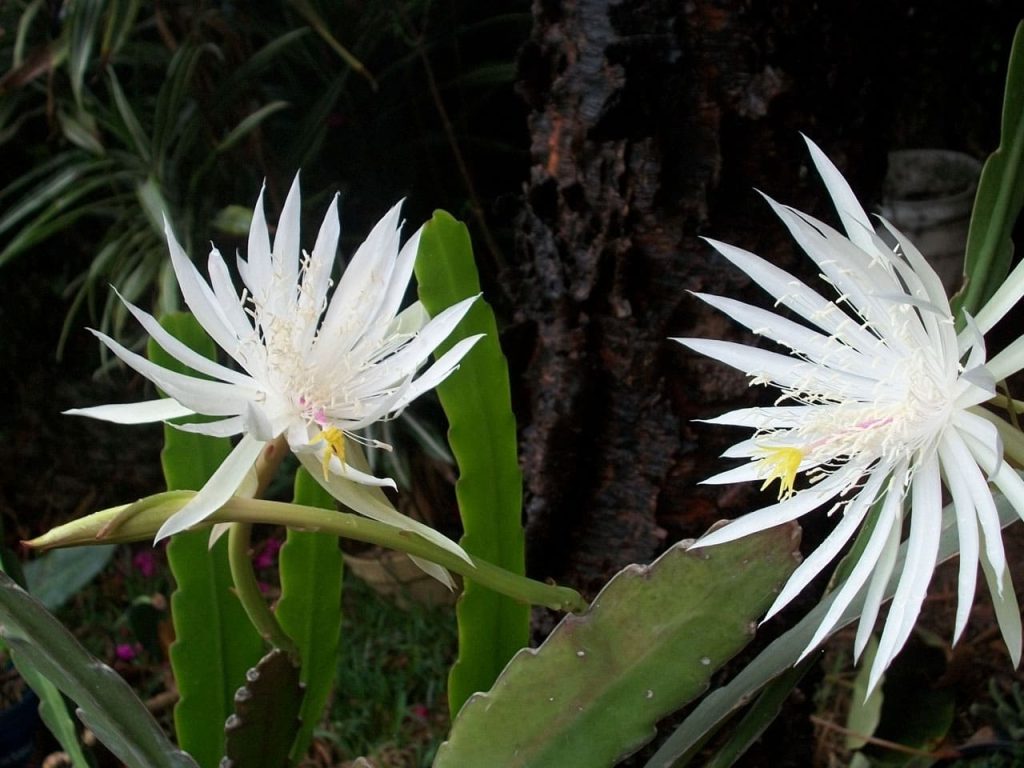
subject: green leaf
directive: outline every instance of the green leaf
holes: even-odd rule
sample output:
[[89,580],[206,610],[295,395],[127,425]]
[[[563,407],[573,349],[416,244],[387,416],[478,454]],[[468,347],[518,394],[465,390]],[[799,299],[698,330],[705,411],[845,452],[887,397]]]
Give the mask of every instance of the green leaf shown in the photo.
[[[170,601],[176,636],[169,655],[180,695],[174,714],[179,743],[204,767],[217,765],[224,751],[223,725],[233,710],[233,693],[244,683],[246,671],[255,665],[263,652],[263,643],[234,593],[227,560],[226,541],[222,540],[212,549],[208,548],[209,532],[203,530],[175,535],[167,548],[168,561],[178,586]],[[162,461],[168,490],[199,490],[231,450],[229,440],[188,433],[166,426]],[[162,325],[175,336],[208,357],[214,357],[214,346],[191,315],[181,313],[162,318]],[[162,366],[185,373],[186,369],[150,340],[149,358]]]
[[[286,541],[280,552],[279,565],[282,595],[276,610],[278,621],[286,633],[295,641],[301,656],[301,680],[306,689],[301,712],[302,723],[291,751],[291,764],[296,765],[306,753],[311,742],[314,728],[318,725],[333,683],[340,635],[342,574],[343,564],[337,538],[331,534],[295,530],[288,528]],[[335,510],[335,500],[300,466],[295,477],[295,503]]]
[[217,144],[216,151],[220,153],[228,150],[261,124],[266,118],[275,113],[290,106],[289,101],[277,100],[264,105],[245,117]]
[[151,159],[149,139],[142,127],[130,103],[124,94],[114,70],[112,68],[107,70],[109,85],[115,106],[138,156],[143,162],[148,164]]
[[[507,363],[501,351],[495,318],[488,304],[479,298],[461,323],[435,353],[438,357],[462,338],[481,333],[486,334],[461,362],[460,368],[436,388],[449,422],[449,441],[460,471],[456,491],[464,532],[460,544],[469,552],[516,574],[525,574],[524,537],[522,526],[522,477],[518,462],[515,419],[512,412]],[[514,653],[527,644],[529,632],[529,606],[498,595],[468,580],[457,607],[459,634],[459,656],[449,676],[449,704],[453,717],[472,693],[488,689]],[[415,266],[420,299],[431,316],[462,299],[481,293],[467,228],[444,211],[437,211],[424,229]]]
[[873,690],[869,690],[870,672],[877,652],[878,642],[875,636],[871,635],[860,661],[861,668],[854,681],[846,722],[847,735],[844,743],[848,750],[858,750],[866,745],[875,732],[880,722],[883,702],[883,679]]
[[813,657],[808,657],[775,679],[762,690],[756,702],[751,706],[737,726],[731,730],[727,741],[706,764],[703,768],[726,768],[733,765],[759,738],[780,713],[783,704],[806,673],[818,660]]
[[[91,768],[83,753],[78,737],[77,729],[64,698],[59,689],[36,669],[29,661],[15,653],[10,658],[18,673],[36,694],[39,700],[38,711],[44,723],[71,759],[74,768]],[[0,570],[7,574],[20,586],[26,583],[25,574],[20,561],[7,547],[0,547]],[[4,533],[1,519],[0,521],[0,539]],[[49,611],[54,609],[44,605]]]
[[[702,743],[712,736],[731,716],[753,698],[765,686],[797,663],[837,595],[835,591],[828,595],[797,624],[774,641],[730,681],[705,697],[646,764],[643,768],[666,768],[686,765]],[[959,541],[955,513],[950,506],[943,510],[938,563],[958,554]],[[833,633],[855,621],[862,614],[863,594],[853,600],[835,626]],[[905,541],[901,546],[883,601],[891,599],[903,568],[907,547]],[[1018,519],[1017,513],[1001,494],[995,494],[1000,522],[1003,527]]]
[[48,610],[55,611],[63,605],[67,600],[90,582],[109,562],[115,550],[114,545],[102,545],[74,550],[61,550],[47,553],[24,565],[24,572],[28,589]]
[[154,110],[152,146],[156,162],[156,167],[160,167],[174,137],[177,121],[181,119],[184,111],[183,107],[195,70],[202,55],[209,51],[209,47],[197,45],[189,39],[177,49],[168,66],[166,77],[160,88]]
[[965,257],[965,270],[968,280],[962,292],[953,302],[956,316],[962,318],[964,311],[974,315],[995,292],[1006,276],[1010,266],[1013,252],[1012,231],[1024,203],[1024,21],[1017,28],[1011,50],[1006,83],[1002,115],[1000,145],[987,159],[981,173],[971,218]]
[[279,768],[288,764],[288,753],[298,726],[303,687],[299,679],[299,670],[285,651],[273,649],[246,676],[246,684],[235,695],[236,711],[226,725],[226,756],[221,768]]
[[0,626],[0,635],[20,660],[28,663],[54,684],[78,705],[78,715],[119,760],[134,768],[195,768],[197,763],[170,743],[153,717],[127,684],[117,673],[87,652],[69,631],[38,602],[19,587],[5,574],[0,573],[0,610],[4,618]]
[[85,75],[88,68],[96,38],[100,31],[99,26],[105,3],[98,0],[84,0],[73,4],[67,24],[70,31],[69,52],[69,71],[72,90],[76,103],[81,111],[83,108],[83,90]]
[[520,651],[488,693],[471,697],[455,721],[449,739],[439,750],[434,768],[518,768],[596,768],[613,765],[654,737],[656,722],[706,690],[711,674],[751,640],[756,624],[798,562],[799,527],[791,523],[718,547],[687,551],[687,542],[675,545],[650,566],[628,566],[607,584],[586,614],[567,616],[539,648]]
[[60,689],[18,654],[14,654],[14,662],[18,672],[40,700],[38,711],[44,723],[71,760],[74,768],[92,768],[90,763],[83,752],[75,723],[70,714]]
[[342,59],[350,68],[367,79],[374,91],[378,90],[378,85],[374,77],[359,60],[343,45],[333,36],[327,24],[309,0],[291,0],[291,4],[310,26]]

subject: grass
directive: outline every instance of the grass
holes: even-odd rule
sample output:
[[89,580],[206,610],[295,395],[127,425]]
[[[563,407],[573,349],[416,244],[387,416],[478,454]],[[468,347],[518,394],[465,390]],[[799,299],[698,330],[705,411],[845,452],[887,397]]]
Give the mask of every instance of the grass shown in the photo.
[[317,733],[316,751],[327,760],[322,765],[339,765],[363,755],[379,768],[428,766],[449,725],[445,690],[448,669],[453,660],[456,643],[454,615],[450,608],[415,605],[405,611],[378,595],[357,578],[347,576],[343,593],[345,606],[335,694],[327,728]]

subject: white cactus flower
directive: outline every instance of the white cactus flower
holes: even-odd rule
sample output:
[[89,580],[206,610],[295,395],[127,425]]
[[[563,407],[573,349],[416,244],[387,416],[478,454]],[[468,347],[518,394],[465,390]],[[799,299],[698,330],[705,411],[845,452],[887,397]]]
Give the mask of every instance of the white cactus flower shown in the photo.
[[157,540],[186,529],[205,519],[237,491],[265,445],[282,435],[303,464],[342,503],[367,516],[414,531],[466,557],[459,547],[437,532],[398,513],[373,486],[394,485],[392,479],[375,477],[352,465],[362,463],[352,456],[359,430],[396,414],[414,399],[446,379],[480,336],[460,341],[417,377],[428,357],[464,317],[474,299],[464,300],[429,319],[420,302],[398,312],[411,277],[419,242],[419,231],[400,247],[400,202],[379,221],[352,258],[328,300],[339,235],[337,197],[327,212],[312,252],[300,251],[300,195],[297,175],[284,204],[273,245],[264,219],[262,191],[254,211],[248,242],[247,261],[238,257],[237,264],[244,288],[239,296],[220,251],[211,249],[206,282],[165,225],[173,268],[185,302],[203,328],[238,367],[225,366],[199,355],[165,331],[153,316],[124,301],[143,328],[172,356],[208,379],[176,373],[153,363],[99,331],[93,331],[120,359],[162,389],[169,397],[150,401],[76,409],[66,412],[126,424],[166,420],[196,414],[218,417],[215,421],[177,425],[179,429],[214,436],[242,435],[235,448],[196,496],[159,529]]
[[960,546],[960,568],[954,642],[964,630],[974,595],[979,560],[997,604],[1007,605],[1000,622],[1015,665],[1021,654],[1020,619],[1009,576],[990,481],[1024,517],[1024,481],[1004,460],[1000,430],[1013,427],[979,405],[995,396],[994,382],[1022,368],[1024,351],[1011,351],[987,364],[983,335],[1019,297],[1024,275],[1016,274],[959,336],[939,278],[910,241],[883,220],[896,245],[892,249],[881,240],[841,174],[818,147],[808,140],[811,155],[836,207],[846,235],[804,213],[767,200],[839,297],[830,301],[793,276],[749,252],[715,241],[707,241],[791,313],[787,317],[725,297],[695,294],[747,328],[785,347],[788,355],[721,340],[677,339],[689,348],[745,372],[754,384],[769,384],[782,392],[772,407],[741,408],[708,421],[753,429],[755,434],[731,447],[724,455],[749,461],[703,482],[715,484],[754,480],[779,483],[778,502],[746,515],[698,540],[696,547],[718,544],[790,521],[821,507],[840,518],[829,535],[798,567],[770,609],[768,618],[781,609],[833,560],[863,525],[872,526],[864,548],[804,655],[826,638],[855,596],[866,595],[855,644],[858,659],[874,627],[901,542],[905,515],[909,517],[908,550],[869,677],[871,690],[908,638],[917,618],[936,563],[945,486],[954,505]]

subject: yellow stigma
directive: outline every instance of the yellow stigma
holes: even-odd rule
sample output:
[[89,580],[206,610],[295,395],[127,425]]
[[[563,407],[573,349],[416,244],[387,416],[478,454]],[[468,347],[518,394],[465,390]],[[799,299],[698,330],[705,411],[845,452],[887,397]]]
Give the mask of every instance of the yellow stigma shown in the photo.
[[313,437],[310,444],[316,444],[322,442],[327,444],[322,460],[322,464],[325,482],[329,477],[329,467],[332,456],[337,456],[340,461],[344,463],[345,455],[345,435],[343,431],[333,426],[329,426]]
[[762,449],[765,456],[760,460],[765,478],[766,478],[760,490],[765,490],[774,480],[778,479],[780,484],[778,497],[780,501],[793,495],[796,475],[804,455],[803,451],[794,447],[766,447]]

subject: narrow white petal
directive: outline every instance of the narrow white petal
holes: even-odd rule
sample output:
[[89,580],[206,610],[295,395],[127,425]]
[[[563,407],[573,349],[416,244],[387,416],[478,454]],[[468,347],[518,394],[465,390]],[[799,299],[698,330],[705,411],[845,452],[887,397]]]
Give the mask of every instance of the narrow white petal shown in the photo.
[[698,484],[707,485],[723,485],[764,479],[762,471],[757,462],[751,461],[739,466],[716,474],[702,480]]
[[153,316],[140,309],[125,299],[118,293],[117,295],[150,336],[170,355],[194,370],[225,382],[253,388],[258,386],[251,377],[228,368],[200,354],[168,332]]
[[248,261],[242,277],[251,294],[261,303],[265,301],[273,275],[269,234],[264,211],[265,184],[261,189],[254,209],[248,238],[247,257]]
[[832,406],[809,406],[800,405],[794,406],[754,407],[734,410],[712,418],[696,420],[705,423],[747,427],[755,429],[760,429],[771,426],[781,428],[793,428],[814,417],[818,409]]
[[224,315],[227,319],[236,338],[240,341],[254,337],[255,332],[249,317],[245,312],[240,297],[236,291],[229,271],[223,258],[218,249],[212,247],[208,260],[208,269],[212,288]]
[[[336,456],[332,456],[329,462],[329,472],[356,483],[368,486],[398,488],[393,478],[379,478],[339,460]],[[323,454],[326,449],[318,451],[322,467]]]
[[834,335],[863,352],[870,352],[878,347],[877,339],[832,302],[828,301],[789,273],[748,251],[708,238],[703,238],[716,250],[750,277],[754,283],[769,293],[778,303],[790,309],[828,333]]
[[471,559],[460,546],[433,529],[400,513],[392,507],[380,489],[352,482],[331,473],[325,480],[322,469],[315,456],[308,452],[302,452],[297,454],[302,464],[310,473],[334,498],[353,511],[396,528],[414,533],[471,563]]
[[978,458],[978,462],[989,475],[993,474],[1003,460],[1003,449],[1002,440],[995,425],[980,416],[969,411],[957,411],[953,414],[952,421],[953,425],[968,442],[972,454]]
[[724,526],[703,536],[692,545],[693,548],[711,546],[728,542],[793,520],[830,501],[844,489],[855,482],[860,473],[851,467],[847,466],[837,471],[818,484],[800,491],[788,499],[746,514]]
[[695,292],[694,295],[721,311],[756,334],[764,336],[820,364],[832,368],[849,369],[862,368],[871,362],[850,346],[840,343],[835,337],[826,336],[772,312],[729,298]]
[[876,561],[866,590],[861,614],[856,631],[854,646],[854,662],[858,663],[872,635],[890,579],[894,570],[900,546],[901,525],[898,517],[890,528],[888,537],[885,541]]
[[[969,506],[975,517],[975,528],[980,525],[986,544],[986,557],[998,573],[1002,572],[1005,559],[1001,535],[1001,527],[997,510],[988,484],[979,467],[979,458],[971,450],[964,437],[954,428],[947,431],[940,446],[940,458],[944,456],[943,461],[944,468],[950,481],[960,483],[964,492],[969,493]],[[950,493],[954,493],[954,488],[950,484]],[[958,521],[960,512],[958,507],[957,511]],[[960,551],[963,558],[963,544]],[[954,503],[958,503],[954,494]]]
[[990,360],[987,366],[990,372],[996,381],[1001,381],[1018,372],[1024,368],[1024,336],[1021,336]]
[[397,336],[412,335],[419,332],[431,319],[425,308],[421,302],[415,301],[405,309],[398,313],[388,325],[384,336]]
[[171,419],[195,414],[192,409],[185,407],[172,398],[162,398],[160,399],[134,403],[112,404],[66,410],[62,414],[84,416],[121,424],[138,424]]
[[198,322],[217,344],[229,354],[233,354],[237,345],[237,340],[211,288],[201,276],[175,238],[168,222],[165,219],[165,232],[174,272],[186,303]]
[[944,287],[940,278],[934,269],[913,242],[887,220],[883,216],[878,218],[897,242],[900,250],[906,258],[911,268],[908,272],[901,272],[901,274],[908,274],[920,281],[921,285],[930,301],[940,308],[944,315],[950,314],[949,301]]
[[868,251],[871,244],[866,238],[864,232],[873,230],[871,223],[845,179],[836,167],[820,148],[811,139],[804,135],[803,137],[808,147],[812,160],[830,195],[849,238],[856,244]]
[[[977,467],[965,446],[958,448],[947,434],[939,443],[938,452],[947,488],[949,489],[956,518],[959,543],[958,603],[954,627],[953,644],[957,642],[966,626],[975,595],[979,555],[979,542],[978,519],[971,489],[972,482],[967,473],[970,467],[980,476]],[[968,462],[964,462],[963,453],[967,453]]]
[[941,485],[937,458],[933,457],[918,466],[912,482],[910,526],[905,563],[889,611],[869,677],[869,690],[873,690],[882,674],[905,643],[919,614],[935,566],[941,529]]
[[384,381],[395,381],[405,378],[416,370],[442,341],[447,338],[463,318],[477,298],[473,296],[447,308],[429,321],[414,338],[399,351],[379,363],[376,367],[378,376]]
[[159,541],[167,537],[188,529],[206,518],[222,506],[235,492],[258,457],[265,443],[246,434],[197,494],[180,510],[169,518],[157,532],[155,541]]
[[1020,517],[1024,521],[1024,482],[1018,473],[1005,462],[1002,462],[996,472],[991,476],[991,480],[1007,499]]
[[977,313],[976,321],[982,333],[988,333],[1024,295],[1024,261],[1020,261],[981,310]]
[[292,299],[298,286],[298,278],[300,243],[301,209],[301,196],[299,182],[299,173],[296,173],[282,209],[273,245],[272,256],[272,264],[275,282],[284,287],[291,296],[281,296],[283,302],[284,298]]
[[840,552],[860,526],[867,512],[875,501],[883,482],[887,478],[888,471],[877,469],[871,473],[865,486],[843,510],[843,517],[826,538],[794,571],[763,619],[765,622],[784,607],[812,581]]
[[387,288],[381,300],[375,322],[382,327],[383,322],[389,323],[397,314],[409,285],[418,251],[422,230],[421,226],[402,247],[393,268]]
[[322,323],[318,341],[347,352],[357,341],[368,324],[374,320],[374,314],[368,308],[376,308],[385,294],[398,252],[401,205],[400,201],[376,224],[367,238],[359,247],[347,266],[335,290]]
[[455,585],[448,571],[441,566],[428,560],[409,555],[410,560],[421,570],[425,573],[438,581],[452,591],[455,591]]
[[[340,234],[340,225],[337,202],[339,197],[335,195],[325,215],[314,246],[302,278],[302,285],[300,293],[300,311],[309,311],[319,318],[325,307],[332,269],[335,262]],[[306,348],[312,340],[318,324],[310,322],[307,326],[306,337],[301,340],[302,348]]]
[[680,343],[701,354],[715,359],[759,379],[763,379],[783,388],[797,387],[844,399],[851,398],[865,400],[871,400],[876,381],[868,377],[842,371],[828,369],[784,355],[737,343],[710,339],[676,338]]
[[429,368],[412,382],[405,395],[400,402],[399,407],[403,407],[417,398],[423,393],[432,389],[442,382],[457,369],[461,361],[466,355],[485,334],[478,334],[461,340],[445,353]]
[[1022,643],[1022,631],[1019,605],[1007,564],[1002,572],[995,572],[986,558],[982,558],[981,563],[992,598],[998,625],[1009,653],[1014,668],[1018,667],[1021,661]]
[[170,371],[127,349],[106,334],[89,329],[118,357],[135,370],[153,382],[172,398],[196,413],[218,416],[236,415],[243,411],[246,403],[259,395],[255,389],[238,385],[205,380]]
[[850,603],[855,598],[874,569],[885,544],[894,526],[899,527],[899,515],[902,505],[902,484],[906,471],[906,465],[904,461],[893,473],[889,480],[885,498],[876,523],[861,554],[849,575],[836,592],[836,597],[801,657],[805,656],[816,648],[829,634]]
[[181,431],[216,437],[229,437],[242,433],[244,429],[244,422],[242,417],[234,416],[225,419],[209,422],[198,422],[179,424],[172,423],[169,425]]

